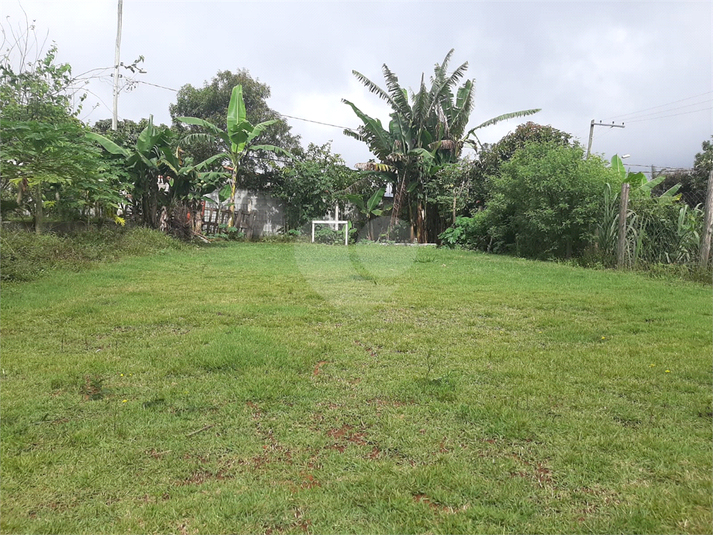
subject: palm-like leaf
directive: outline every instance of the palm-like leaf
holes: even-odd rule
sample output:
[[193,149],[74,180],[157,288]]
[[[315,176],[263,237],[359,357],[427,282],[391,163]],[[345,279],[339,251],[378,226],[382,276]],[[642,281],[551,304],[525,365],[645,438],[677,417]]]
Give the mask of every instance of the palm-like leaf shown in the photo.
[[286,150],[280,147],[272,145],[262,144],[264,145],[254,145],[250,146],[250,150],[254,151],[261,150],[271,152],[288,158],[292,158],[293,154]]
[[469,135],[476,130],[489,126],[496,124],[504,120],[508,120],[514,118],[522,117],[531,115],[539,112],[542,109],[530,109],[516,112],[507,113],[488,120],[472,129],[468,132],[468,136]]
[[226,159],[226,155],[224,153],[220,153],[210,157],[195,165],[194,168],[199,171],[208,167],[217,161],[222,161]]
[[177,117],[176,120],[190,125],[199,126],[211,132],[214,136],[218,137],[222,134],[225,134],[225,132],[212,123],[203,119],[194,117]]
[[474,102],[473,98],[474,90],[474,84],[472,80],[467,80],[464,85],[458,89],[455,106],[451,109],[451,131],[454,138],[458,139],[462,138],[473,108]]
[[342,98],[342,102],[350,106],[358,117],[363,121],[363,125],[357,134],[352,130],[345,130],[346,134],[352,137],[357,137],[366,142],[372,152],[383,161],[393,150],[393,137],[383,127],[381,123],[378,119],[373,119],[364,113],[352,103]]
[[242,92],[242,85],[236,85],[232,91],[227,114],[227,131],[230,138],[232,139],[237,132],[244,129],[244,124],[247,120],[246,110]]
[[224,139],[222,136],[216,136],[212,134],[206,133],[196,132],[198,133],[191,133],[186,135],[181,138],[181,141],[185,143],[202,142],[213,142],[217,139],[221,139],[223,141],[229,146],[231,142],[227,137],[227,134]]
[[130,156],[128,151],[107,138],[99,134],[92,132],[86,133],[86,138],[98,143],[110,153],[116,155],[120,155],[126,157]]
[[429,93],[424,81],[424,75],[422,74],[419,92],[412,96],[413,105],[412,106],[412,113],[415,124],[418,130],[422,130],[427,121],[427,117],[430,104]]
[[371,92],[375,94],[385,101],[389,103],[392,108],[396,108],[396,106],[388,92],[387,92],[362,74],[355,70],[351,71],[355,77]]
[[383,65],[382,69],[388,90],[389,94],[391,97],[392,107],[394,111],[404,117],[407,121],[411,122],[413,120],[411,107],[408,101],[408,93],[400,85],[398,81],[398,77],[389,69],[387,65]]
[[254,139],[261,135],[269,126],[275,123],[279,122],[279,120],[269,120],[260,123],[254,126],[250,132],[247,138],[247,143],[250,143]]

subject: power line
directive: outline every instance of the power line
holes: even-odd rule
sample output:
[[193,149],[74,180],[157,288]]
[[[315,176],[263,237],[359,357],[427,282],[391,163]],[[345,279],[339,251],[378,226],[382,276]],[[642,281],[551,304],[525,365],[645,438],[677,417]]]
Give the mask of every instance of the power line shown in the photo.
[[626,120],[628,122],[630,122],[641,119],[645,117],[654,116],[658,115],[662,113],[666,113],[678,110],[707,104],[708,103],[713,102],[713,99],[709,99],[703,101],[690,104],[674,108],[667,109],[649,113],[641,115],[637,115]]
[[625,162],[624,165],[627,167],[641,167],[649,169],[653,166],[658,171],[693,171],[693,168],[674,167],[670,167],[664,166],[665,167],[658,166],[651,164],[647,165],[643,164],[630,164]]
[[713,107],[709,107],[701,109],[697,110],[694,110],[687,112],[678,113],[678,114],[659,116],[646,119],[636,119],[627,122],[631,123],[648,121],[678,116],[683,115],[705,111],[713,109]]
[[350,127],[346,127],[318,121],[307,119],[292,116],[284,114],[277,113],[282,117],[313,123],[342,129],[354,130]]
[[[685,98],[665,104],[660,105],[633,112],[628,113],[610,117],[610,119],[615,119],[619,118],[638,114],[647,111],[651,110],[665,107],[682,102],[696,98],[713,93],[713,91],[708,91],[701,94]],[[661,110],[662,113],[671,110]]]
[[152,83],[143,81],[141,80],[134,80],[133,83],[137,83],[151,86],[175,92],[179,91],[178,90],[171,88]]

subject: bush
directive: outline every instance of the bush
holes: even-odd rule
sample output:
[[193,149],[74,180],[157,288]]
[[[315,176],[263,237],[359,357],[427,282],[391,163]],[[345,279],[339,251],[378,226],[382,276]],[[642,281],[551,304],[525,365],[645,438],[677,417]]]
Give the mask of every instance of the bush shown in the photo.
[[452,248],[457,247],[486,250],[488,249],[490,238],[488,231],[487,212],[482,211],[477,213],[472,217],[457,217],[454,225],[439,235],[442,245]]
[[64,236],[48,233],[39,235],[29,231],[1,231],[0,236],[0,245],[1,265],[0,278],[4,281],[27,281],[35,279],[50,271],[61,269],[76,271],[89,268],[93,263],[116,260],[128,256],[140,256],[168,250],[179,250],[187,246],[159,231],[142,228],[104,228],[87,230]]
[[344,244],[344,229],[334,230],[327,226],[320,226],[315,229],[314,240],[315,238],[315,243],[328,244],[326,245]]
[[522,256],[537,258],[567,258],[581,254],[591,241],[607,183],[619,185],[613,172],[598,157],[583,160],[583,150],[578,146],[564,146],[551,143],[530,143],[515,153],[511,160],[502,165],[500,175],[492,180],[492,195],[484,216],[490,226],[489,231],[495,251],[512,252]]

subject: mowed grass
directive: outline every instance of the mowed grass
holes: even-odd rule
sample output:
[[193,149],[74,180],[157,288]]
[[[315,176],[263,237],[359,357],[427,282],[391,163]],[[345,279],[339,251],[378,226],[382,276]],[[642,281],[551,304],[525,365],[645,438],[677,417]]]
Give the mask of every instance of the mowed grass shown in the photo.
[[2,285],[1,436],[1,531],[10,533],[711,533],[713,487],[712,302],[710,285],[655,280],[637,274],[593,270],[457,251],[402,247],[238,244],[127,260],[82,273],[56,273],[34,283]]

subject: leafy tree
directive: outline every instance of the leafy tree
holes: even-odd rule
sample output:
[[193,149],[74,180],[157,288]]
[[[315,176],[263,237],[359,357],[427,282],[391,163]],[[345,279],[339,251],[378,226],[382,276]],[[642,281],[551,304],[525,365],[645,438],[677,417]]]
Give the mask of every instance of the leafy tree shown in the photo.
[[[112,119],[104,119],[96,121],[92,127],[92,131],[110,139],[121,146],[127,147],[135,145],[141,132],[148,126],[148,119],[144,118],[137,122],[130,120],[121,120],[117,121],[117,130],[112,130]],[[163,124],[159,127],[166,127]]]
[[32,27],[28,26],[0,55],[0,165],[0,183],[4,202],[10,194],[17,196],[15,206],[26,207],[33,216],[36,232],[41,232],[45,209],[52,209],[67,217],[88,218],[90,208],[99,212],[115,207],[120,199],[96,149],[85,138],[86,128],[76,117],[79,110],[74,105],[79,87],[69,64],[56,63],[57,47],[53,44],[43,56],[41,50],[35,50],[36,58],[30,58]]
[[[85,137],[87,130],[77,119],[69,117],[52,123],[36,121],[9,121],[0,118],[0,142],[2,146],[2,156],[0,160],[0,171],[6,181],[16,189],[18,202],[25,202],[34,217],[36,232],[41,232],[45,209],[54,208],[67,217],[89,219],[89,209],[101,210],[115,208],[122,199],[110,176],[105,171],[99,152],[88,143]],[[45,196],[52,200],[45,201]]]
[[[696,154],[694,161],[694,170],[698,175],[705,176],[705,180],[708,181],[708,176],[713,169],[713,142],[710,140],[705,140],[702,144],[702,151]],[[711,136],[712,140],[713,136]]]
[[572,135],[548,125],[546,126],[529,121],[524,124],[518,125],[514,131],[509,133],[496,143],[488,145],[481,145],[477,160],[474,164],[473,189],[473,195],[468,204],[468,208],[472,211],[476,211],[482,208],[488,201],[490,178],[499,175],[501,165],[510,160],[517,151],[525,147],[526,143],[551,143],[561,146],[573,145]]
[[[266,101],[270,96],[270,87],[251,77],[247,70],[238,70],[237,72],[221,71],[201,88],[196,88],[189,84],[185,85],[179,89],[175,103],[169,107],[174,129],[182,136],[203,131],[199,125],[185,124],[178,120],[179,117],[193,117],[205,120],[225,132],[228,127],[226,119],[233,88],[238,85],[242,86],[247,121],[253,124],[275,121],[262,138],[264,144],[276,146],[288,151],[299,148],[299,137],[290,133],[291,127],[283,120],[279,114],[268,106]],[[241,164],[242,181],[244,185],[252,189],[263,189],[272,181],[274,169],[269,165],[270,155],[259,150],[245,155]],[[184,150],[196,161],[202,161],[219,152],[229,152],[230,145],[219,137],[212,139],[201,137],[191,137],[189,143],[184,143]]]
[[578,146],[568,146],[550,142],[546,143],[530,143],[514,153],[511,159],[502,165],[500,175],[492,180],[492,195],[486,210],[492,238],[496,249],[514,252],[519,255],[538,258],[569,257],[579,254],[591,240],[592,232],[600,212],[603,193],[607,183],[618,186],[616,173],[598,158],[583,159],[583,149]]
[[442,63],[435,66],[430,89],[426,86],[423,74],[418,92],[412,92],[409,101],[409,94],[399,83],[397,76],[384,64],[382,68],[387,88],[383,89],[359,72],[353,71],[354,76],[370,91],[387,102],[392,110],[388,129],[384,127],[380,120],[369,117],[352,103],[344,99],[363,123],[357,130],[345,129],[344,134],[366,143],[373,154],[380,160],[381,164],[389,166],[396,175],[394,209],[391,221],[398,217],[403,205],[409,206],[409,218],[420,243],[434,237],[434,229],[427,233],[426,222],[427,198],[423,187],[442,163],[457,161],[463,146],[474,144],[474,131],[502,120],[531,114],[540,110],[526,110],[499,116],[465,132],[473,106],[474,80],[468,80],[454,92],[455,88],[464,75],[468,65],[464,63],[448,75],[448,66],[453,49],[445,57]]
[[[477,180],[478,176],[476,163],[469,159],[462,159],[456,162],[444,164],[424,187],[430,203],[437,209],[432,211],[439,219],[437,226],[442,229],[455,222],[459,214],[467,214],[468,208],[473,202],[474,197],[483,197],[477,188],[482,183]],[[481,210],[483,205],[479,204]]]
[[298,229],[312,219],[321,218],[338,203],[344,200],[343,191],[357,180],[359,174],[346,166],[344,160],[337,154],[332,153],[329,143],[320,146],[310,143],[306,150],[297,151],[289,165],[280,168],[277,174],[275,184],[271,192],[273,196],[283,201],[286,211],[287,229]]
[[[34,26],[26,19],[24,28],[2,27],[3,49],[0,55],[0,188],[4,208],[10,194],[17,197],[15,205],[27,208],[34,217],[36,231],[40,232],[45,209],[50,210],[63,217],[89,219],[92,213],[96,216],[111,214],[122,199],[119,192],[122,173],[100,156],[100,152],[85,136],[87,129],[77,118],[86,95],[85,84],[106,69],[95,69],[76,76],[69,64],[57,62],[57,47],[53,44],[44,52],[36,35]],[[137,64],[144,59],[140,58],[132,64],[123,67],[134,72],[138,71]]]
[[702,150],[695,155],[693,170],[679,170],[666,173],[663,182],[654,189],[654,194],[657,195],[680,183],[680,188],[677,192],[681,195],[681,199],[692,208],[705,202],[707,191],[707,187],[711,171],[713,168],[713,142],[709,140],[702,141]]

